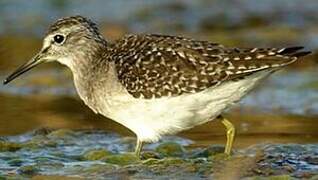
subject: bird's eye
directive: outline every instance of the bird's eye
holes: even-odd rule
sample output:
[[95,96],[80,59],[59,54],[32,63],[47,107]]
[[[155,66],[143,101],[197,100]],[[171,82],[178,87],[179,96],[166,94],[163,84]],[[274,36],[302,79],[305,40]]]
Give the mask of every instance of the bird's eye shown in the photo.
[[65,38],[64,37],[63,35],[58,35],[60,34],[54,36],[54,41],[59,44],[62,44],[63,43]]

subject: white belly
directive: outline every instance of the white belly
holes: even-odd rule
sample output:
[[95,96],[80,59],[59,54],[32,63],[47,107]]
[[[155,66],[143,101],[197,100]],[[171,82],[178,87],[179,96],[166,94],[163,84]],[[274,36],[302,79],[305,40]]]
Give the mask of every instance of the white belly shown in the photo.
[[256,85],[259,80],[264,78],[270,72],[263,72],[254,74],[243,80],[235,82],[228,82],[205,90],[198,93],[181,95],[176,97],[163,98],[147,100],[143,99],[136,99],[126,92],[127,93],[117,93],[114,90],[108,93],[103,96],[99,96],[102,103],[97,111],[102,114],[125,126],[134,132],[140,140],[148,142],[151,141],[157,141],[162,135],[169,134],[173,134],[183,130],[188,129],[213,119],[220,114],[227,108],[239,100]]

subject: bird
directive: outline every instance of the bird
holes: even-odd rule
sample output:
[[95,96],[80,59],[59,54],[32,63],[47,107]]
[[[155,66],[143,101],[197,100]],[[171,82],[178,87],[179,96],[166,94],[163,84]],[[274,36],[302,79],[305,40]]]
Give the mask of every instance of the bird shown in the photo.
[[249,48],[227,47],[221,44],[179,36],[155,34],[129,34],[111,42],[103,37],[95,23],[88,18],[78,15],[59,19],[49,27],[43,41],[43,45],[39,52],[30,60],[18,68],[4,80],[2,84],[6,84],[39,64],[56,61],[66,66],[72,71],[75,87],[79,96],[89,108],[95,112],[121,124],[135,133],[137,139],[134,153],[139,157],[144,144],[158,141],[163,136],[177,133],[186,130],[213,120],[220,120],[225,127],[226,133],[226,143],[224,153],[230,156],[235,135],[235,126],[221,114],[238,102],[264,79],[274,72],[297,61],[301,57],[311,53],[310,51],[302,51],[303,47],[297,46],[282,48]]

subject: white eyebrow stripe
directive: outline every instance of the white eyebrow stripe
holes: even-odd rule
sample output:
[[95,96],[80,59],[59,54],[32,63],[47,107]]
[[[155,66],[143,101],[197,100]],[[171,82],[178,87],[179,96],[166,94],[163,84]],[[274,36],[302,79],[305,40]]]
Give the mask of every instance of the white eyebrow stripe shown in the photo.
[[46,37],[43,42],[42,49],[43,50],[49,47],[50,46],[51,46],[53,35],[50,35]]

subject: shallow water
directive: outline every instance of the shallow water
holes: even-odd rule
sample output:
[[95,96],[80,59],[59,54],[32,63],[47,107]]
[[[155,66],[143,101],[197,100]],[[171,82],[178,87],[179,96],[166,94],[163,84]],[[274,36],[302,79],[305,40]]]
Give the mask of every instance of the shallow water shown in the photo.
[[124,152],[130,152],[133,150],[135,139],[126,137],[126,139],[115,134],[103,131],[89,130],[82,131],[38,129],[38,130],[23,135],[6,137],[2,138],[0,149],[0,171],[2,176],[11,177],[52,177],[56,176],[63,177],[67,176],[91,178],[128,178],[159,178],[163,179],[172,178],[192,179],[195,178],[202,179],[214,177],[224,179],[231,179],[240,177],[273,176],[288,174],[289,177],[306,178],[314,176],[318,171],[318,145],[306,145],[288,144],[284,145],[262,144],[243,149],[237,150],[230,158],[221,154],[223,147],[214,145],[203,148],[189,148],[188,145],[194,142],[189,140],[173,136],[162,139],[161,142],[145,146],[142,160],[136,159],[134,155]]

